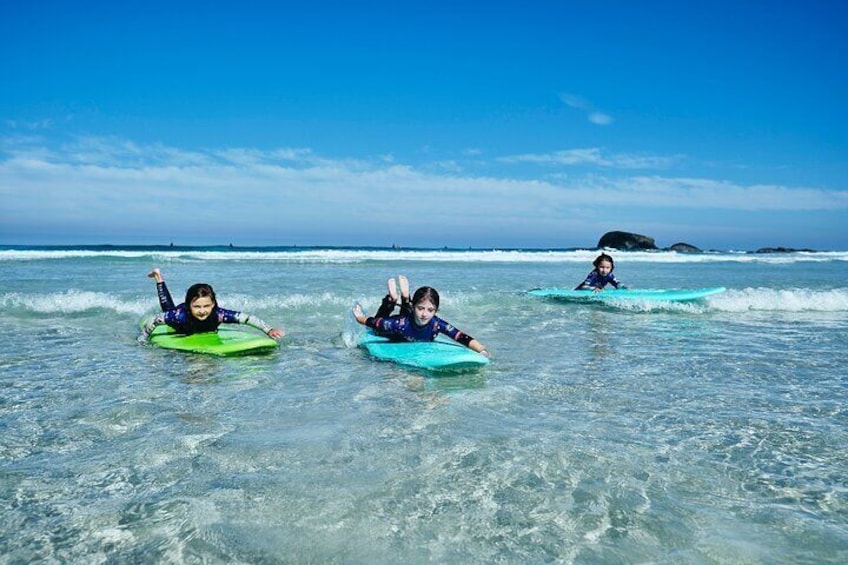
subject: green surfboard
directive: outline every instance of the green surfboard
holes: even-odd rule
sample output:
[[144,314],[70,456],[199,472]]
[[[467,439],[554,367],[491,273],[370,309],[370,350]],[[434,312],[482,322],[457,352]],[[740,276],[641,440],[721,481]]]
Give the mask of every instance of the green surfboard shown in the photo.
[[[235,327],[221,326],[217,332],[210,332],[188,335],[180,334],[165,324],[155,328],[151,334],[149,341],[156,346],[168,349],[220,356],[235,356],[269,352],[278,348],[278,342],[267,336]],[[149,318],[141,321],[143,326]]]

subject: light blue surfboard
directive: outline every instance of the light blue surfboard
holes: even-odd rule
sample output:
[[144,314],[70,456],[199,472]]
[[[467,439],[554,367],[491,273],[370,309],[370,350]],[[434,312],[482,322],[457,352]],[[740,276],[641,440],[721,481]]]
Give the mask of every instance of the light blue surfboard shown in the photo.
[[393,362],[402,366],[433,371],[452,371],[469,369],[487,365],[491,361],[487,357],[451,340],[440,336],[433,342],[393,342],[386,338],[368,331],[364,333],[359,344],[373,357],[379,360]]
[[725,287],[711,287],[709,288],[687,289],[612,289],[596,292],[589,290],[573,290],[558,288],[541,288],[528,291],[530,295],[546,298],[583,301],[588,300],[635,300],[681,302],[697,300],[726,291]]
[[[160,325],[155,328],[151,334],[149,341],[156,346],[169,349],[220,356],[234,356],[269,352],[278,348],[278,341],[267,336],[235,327],[221,326],[217,332],[209,332],[187,335],[177,333],[167,325]],[[146,323],[146,319],[141,322],[142,326]]]

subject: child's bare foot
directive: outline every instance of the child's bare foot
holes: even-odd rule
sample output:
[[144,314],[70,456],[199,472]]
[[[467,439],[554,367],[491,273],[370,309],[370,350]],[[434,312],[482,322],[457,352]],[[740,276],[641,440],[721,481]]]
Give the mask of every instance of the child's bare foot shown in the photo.
[[152,278],[154,279],[156,283],[160,283],[163,282],[163,278],[162,278],[160,269],[158,268],[154,268],[151,272],[147,274],[147,277]]
[[396,282],[394,278],[390,278],[387,282],[388,292],[394,302],[398,302],[398,295]]
[[408,279],[403,275],[398,275],[398,281],[400,288],[401,295],[402,299],[409,299],[409,286]]
[[353,308],[352,312],[358,323],[365,324],[368,318],[364,314],[361,305],[357,303]]

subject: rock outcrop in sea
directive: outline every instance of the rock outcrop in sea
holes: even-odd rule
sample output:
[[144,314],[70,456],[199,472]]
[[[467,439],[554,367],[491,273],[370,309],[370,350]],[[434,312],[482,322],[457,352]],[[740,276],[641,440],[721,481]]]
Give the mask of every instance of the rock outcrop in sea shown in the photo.
[[781,247],[774,247],[776,248],[769,247],[758,249],[755,253],[759,254],[766,253],[785,253],[808,252],[815,252],[815,250],[809,249],[800,249]]
[[654,250],[658,249],[653,238],[644,235],[621,231],[611,231],[604,234],[600,239],[597,245],[598,249],[607,247],[622,250]]
[[697,247],[687,243],[682,242],[678,242],[667,248],[669,250],[678,252],[683,253],[698,253],[702,251],[701,249]]
[[[612,248],[622,250],[659,250],[654,239],[645,235],[621,231],[611,231],[604,234],[600,239],[597,246],[599,248]],[[669,247],[662,249],[685,253],[700,253],[701,249],[693,245],[683,242],[678,242]]]

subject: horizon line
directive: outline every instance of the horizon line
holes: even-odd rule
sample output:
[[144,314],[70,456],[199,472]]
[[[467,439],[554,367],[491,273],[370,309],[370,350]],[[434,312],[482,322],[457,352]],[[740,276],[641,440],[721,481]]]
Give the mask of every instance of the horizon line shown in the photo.
[[715,248],[688,250],[672,250],[673,245],[666,247],[621,249],[612,247],[582,246],[559,247],[509,246],[439,246],[435,247],[391,245],[340,245],[292,244],[236,245],[231,243],[225,244],[176,244],[172,242],[165,244],[133,244],[111,243],[87,244],[13,244],[0,242],[0,247],[9,250],[102,250],[107,247],[122,250],[136,250],[171,251],[189,250],[193,251],[204,250],[229,250],[236,251],[286,249],[317,250],[323,249],[332,250],[414,251],[443,251],[456,252],[475,251],[479,252],[492,251],[558,252],[581,251],[595,251],[610,250],[618,253],[641,252],[674,252],[686,254],[742,252],[747,253],[825,253],[840,252],[848,250],[799,248],[784,246],[766,246],[755,249],[719,249]]

